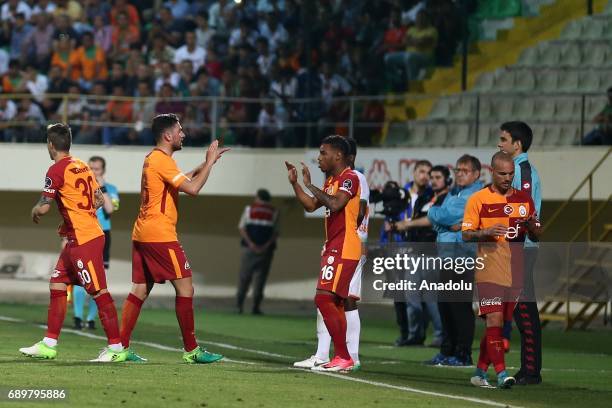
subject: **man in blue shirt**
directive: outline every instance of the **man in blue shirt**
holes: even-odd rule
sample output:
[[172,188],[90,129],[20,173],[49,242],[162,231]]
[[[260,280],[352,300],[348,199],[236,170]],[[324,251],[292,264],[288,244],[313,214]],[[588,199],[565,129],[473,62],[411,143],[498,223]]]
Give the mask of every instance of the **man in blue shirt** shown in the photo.
[[[119,197],[117,188],[113,185],[106,182],[104,178],[106,164],[105,159],[99,156],[92,156],[89,160],[88,164],[94,173],[103,193],[104,199],[104,205],[98,209],[96,214],[101,227],[105,235],[105,244],[103,253],[104,267],[107,272],[109,266],[111,237],[110,232],[111,228],[110,215],[119,209]],[[79,330],[83,328],[83,312],[85,300],[87,295],[83,287],[74,285],[73,290],[74,322],[74,327]],[[90,298],[86,323],[88,329],[95,329],[95,319],[97,315],[97,307],[93,298]]]
[[[525,264],[525,273],[524,292],[514,311],[514,319],[521,336],[521,367],[518,373],[514,376],[518,385],[541,384],[541,327],[538,308],[535,299],[533,276],[533,271],[537,256],[537,244],[527,238],[525,242],[524,254]],[[527,153],[532,143],[533,135],[532,130],[525,122],[513,121],[502,124],[498,148],[512,156],[514,161],[515,171],[512,187],[518,190],[522,190],[530,193],[536,208],[537,215],[541,218],[541,187],[539,175],[534,166],[529,162]],[[504,327],[504,335],[509,341],[512,324],[510,316],[506,316]]]
[[[437,233],[438,250],[438,257],[449,257],[474,256],[474,253],[458,253],[471,250],[472,246],[458,245],[463,242],[460,230],[466,203],[470,196],[483,188],[483,184],[479,181],[481,172],[481,163],[477,158],[466,154],[459,158],[454,169],[455,175],[455,185],[446,196],[441,206],[434,206],[429,209],[427,217],[397,222],[392,228],[402,231],[406,229],[431,225]],[[475,326],[475,318],[471,301],[459,302],[452,302],[439,301],[438,306],[443,328],[443,338],[439,353],[426,363],[431,365],[468,366],[472,365],[471,351]],[[451,271],[449,276],[442,276],[441,270],[441,281],[452,281],[454,272]]]

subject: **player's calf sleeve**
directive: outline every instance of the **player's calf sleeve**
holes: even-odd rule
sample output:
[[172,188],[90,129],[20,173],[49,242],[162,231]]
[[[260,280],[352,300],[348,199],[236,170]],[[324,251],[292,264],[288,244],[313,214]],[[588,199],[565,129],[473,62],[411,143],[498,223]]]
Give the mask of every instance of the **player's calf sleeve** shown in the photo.
[[52,339],[58,339],[65,317],[67,305],[67,290],[60,290],[50,289],[50,301],[48,309],[47,330],[45,337]]
[[360,323],[360,319],[358,309],[356,309],[346,312],[345,312],[347,324],[346,338],[347,340],[347,347],[352,359],[356,362],[359,361],[359,350],[360,330],[361,326]]
[[317,336],[318,342],[316,356],[320,359],[325,361],[329,360],[329,354],[331,341],[331,337],[324,322],[323,317],[319,309],[317,307]]
[[114,345],[121,344],[118,320],[116,309],[110,293],[107,292],[95,298],[99,313],[100,320],[108,339],[108,345]]
[[188,352],[194,350],[198,345],[196,341],[195,335],[194,322],[193,301],[192,297],[186,297],[176,296],[175,306],[177,319],[181,330],[184,346],[184,350]]
[[490,361],[493,365],[497,374],[505,369],[505,360],[504,356],[503,335],[503,331],[501,327],[487,327],[486,330],[487,352]]
[[142,306],[144,302],[132,293],[130,293],[123,305],[122,313],[121,330],[120,335],[123,346],[128,348],[132,332],[135,326]]
[[321,312],[323,319],[332,339],[334,346],[335,355],[343,359],[350,359],[346,343],[346,323],[344,315],[340,313],[335,301],[334,295],[320,294],[315,295],[315,303]]
[[480,349],[479,356],[477,364],[477,367],[481,369],[486,372],[488,369],[489,365],[491,362],[488,356],[487,345],[487,337],[485,332],[482,337],[480,344]]

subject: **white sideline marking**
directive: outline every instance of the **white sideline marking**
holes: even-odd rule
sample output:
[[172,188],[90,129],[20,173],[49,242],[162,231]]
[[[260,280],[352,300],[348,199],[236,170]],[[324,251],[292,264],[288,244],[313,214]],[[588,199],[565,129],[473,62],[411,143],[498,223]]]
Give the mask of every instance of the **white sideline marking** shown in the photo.
[[468,397],[451,394],[437,393],[438,392],[427,391],[405,386],[400,386],[352,377],[346,375],[324,372],[310,371],[313,373],[332,377],[344,380],[362,383],[375,386],[409,392],[437,397],[441,397],[458,400],[466,401],[490,406],[501,407],[514,407],[519,408],[518,406],[514,406],[504,403],[483,399]]
[[257,354],[273,357],[292,359],[295,359],[295,357],[274,353],[253,349],[244,348],[236,346],[230,344],[214,342],[210,341],[202,341],[204,343],[224,348],[241,351]]

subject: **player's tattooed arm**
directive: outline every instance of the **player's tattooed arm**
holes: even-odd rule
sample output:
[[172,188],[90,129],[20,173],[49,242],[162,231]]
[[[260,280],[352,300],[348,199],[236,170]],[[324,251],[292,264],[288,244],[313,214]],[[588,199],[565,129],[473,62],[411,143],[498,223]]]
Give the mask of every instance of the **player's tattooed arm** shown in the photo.
[[31,213],[31,217],[34,223],[38,224],[41,217],[47,213],[50,209],[50,205],[53,199],[42,195],[36,205],[32,208]]
[[104,195],[100,189],[97,189],[94,194],[94,206],[96,210],[104,205]]
[[496,224],[491,227],[478,230],[467,230],[462,232],[462,237],[463,241],[469,242],[474,241],[487,241],[493,238],[503,236],[507,233],[507,227],[501,224]]

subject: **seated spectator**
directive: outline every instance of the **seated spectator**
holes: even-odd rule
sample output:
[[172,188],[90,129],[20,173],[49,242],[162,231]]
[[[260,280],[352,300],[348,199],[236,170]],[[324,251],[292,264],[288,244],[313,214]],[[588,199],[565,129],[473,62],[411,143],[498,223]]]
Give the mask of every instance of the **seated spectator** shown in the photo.
[[111,41],[112,45],[110,54],[114,60],[124,61],[127,59],[127,55],[133,45],[139,43],[140,37],[139,29],[135,26],[129,24],[128,15],[124,12],[120,12],[117,16],[117,25],[114,25],[112,29],[112,34]]
[[2,140],[6,142],[12,142],[13,140],[14,134],[11,134],[10,129],[11,126],[7,123],[14,120],[17,114],[17,105],[11,100],[5,97],[0,97],[0,132],[2,135]]
[[330,63],[326,62],[322,64],[320,77],[322,97],[325,103],[326,108],[329,108],[332,102],[333,95],[341,94],[342,95],[348,95],[351,90],[351,85],[343,77],[336,73],[334,71]]
[[10,60],[8,70],[2,79],[2,93],[19,93],[26,92],[27,88],[27,82],[23,75],[21,70],[21,66],[18,60]]
[[185,115],[183,122],[184,129],[186,136],[184,142],[185,145],[190,146],[202,146],[210,142],[210,128],[208,127],[211,123],[210,118],[210,103],[207,101],[200,101],[195,103],[187,105]]
[[175,99],[175,90],[170,83],[164,83],[161,87],[158,96],[159,99],[155,107],[155,114],[170,113],[174,113],[182,119],[185,115],[186,108],[185,103],[179,100]]
[[253,31],[250,23],[247,19],[243,18],[240,22],[240,26],[232,31],[229,40],[229,46],[238,46],[243,44],[247,44],[251,46],[254,46],[258,36],[257,32]]
[[75,60],[76,55],[73,48],[73,42],[68,36],[62,35],[59,39],[56,47],[51,59],[51,67],[55,66],[60,68],[63,76],[70,80],[78,80],[80,74],[78,69],[74,70],[73,64]]
[[191,96],[190,89],[191,84],[194,82],[195,77],[193,72],[192,63],[190,60],[185,60],[180,64],[178,66],[178,71],[180,78],[179,83],[177,89],[178,96],[182,96],[186,97]]
[[38,0],[36,5],[33,7],[32,11],[32,15],[44,14],[48,15],[52,15],[55,11],[57,7],[53,1],[49,0]]
[[366,101],[362,111],[358,115],[357,124],[354,130],[355,138],[359,146],[371,146],[376,137],[380,136],[385,120],[385,108],[382,102],[377,100],[370,100]]
[[235,2],[228,0],[217,0],[210,6],[208,10],[209,18],[209,26],[214,29],[220,32],[227,31],[228,27],[226,23],[226,17],[229,13],[235,6]]
[[416,24],[407,30],[405,37],[404,44],[406,47],[405,51],[394,52],[385,54],[385,62],[387,69],[393,76],[393,71],[404,68],[405,72],[406,80],[418,80],[420,70],[434,64],[434,52],[436,48],[438,35],[436,29],[430,22],[429,18],[424,10],[420,10],[417,15]]
[[133,103],[133,114],[132,119],[134,123],[133,129],[131,129],[128,137],[132,141],[138,144],[150,146],[154,144],[154,139],[153,134],[149,125],[156,112],[156,103],[152,96],[153,96],[151,87],[149,82],[145,81],[138,81],[137,91],[139,99]]
[[283,44],[289,40],[289,35],[286,29],[278,21],[278,16],[275,12],[271,12],[266,14],[266,19],[262,21],[259,27],[260,35],[266,38],[268,42],[270,50],[273,53]]
[[607,95],[608,101],[602,110],[593,118],[593,122],[598,126],[586,135],[581,144],[588,145],[612,145],[612,87],[607,89]]
[[114,5],[111,9],[110,14],[110,22],[112,26],[119,26],[119,14],[125,14],[128,20],[128,25],[136,27],[140,27],[140,17],[138,11],[135,6],[134,6],[125,0],[114,0]]
[[93,26],[94,41],[97,46],[103,49],[105,53],[110,53],[112,46],[112,27],[106,24],[105,16],[101,15],[96,15],[93,20]]
[[69,17],[74,21],[80,21],[83,13],[83,10],[81,6],[77,1],[73,0],[55,0],[56,4],[56,8],[54,12],[55,16],[65,14]]
[[[47,93],[52,94],[62,94],[67,92],[70,82],[68,79],[63,76],[61,68],[57,66],[52,66],[49,71]],[[42,103],[43,110],[46,117],[52,117],[57,111],[62,99],[45,97]]]
[[87,21],[94,22],[94,26],[96,17],[102,17],[103,19],[110,15],[111,7],[110,3],[105,0],[84,0],[85,10],[85,17]]
[[390,15],[387,29],[384,33],[381,48],[382,53],[385,54],[392,53],[400,51],[403,47],[403,41],[406,31],[406,30],[401,24],[400,15],[397,10],[393,10]]
[[[106,110],[108,121],[115,124],[112,126],[103,127],[102,138],[102,142],[104,145],[119,144],[123,145],[128,143],[128,135],[130,128],[128,127],[132,120],[133,110],[133,106],[132,101],[128,101],[119,99],[113,99],[108,102]],[[125,95],[123,86],[115,85],[112,90],[112,96],[121,98]]]
[[22,98],[19,103],[17,113],[14,120],[20,122],[19,124],[10,128],[5,131],[5,137],[7,134],[11,141],[16,142],[43,142],[45,135],[42,129],[46,119],[39,105],[35,103],[29,98]]
[[17,14],[23,14],[26,21],[30,20],[32,11],[30,7],[27,2],[20,0],[7,0],[2,6],[0,10],[0,18],[2,21],[15,22]]
[[82,125],[79,132],[74,138],[74,143],[83,144],[101,144],[102,128],[98,123],[108,121],[108,116],[107,109],[108,101],[105,97],[108,93],[105,82],[101,81],[93,82],[91,94],[86,98],[83,110]]
[[53,37],[55,29],[49,21],[47,14],[43,13],[39,13],[34,15],[32,19],[35,24],[35,26],[29,33],[22,46],[22,52],[21,59],[24,64],[35,65],[39,69],[46,72],[49,68],[52,51]]
[[176,48],[180,46],[183,38],[184,24],[179,20],[177,20],[173,17],[170,9],[166,7],[162,7],[159,11],[159,15],[157,21],[152,26],[149,32],[149,40],[157,36],[162,36],[170,47]]
[[128,87],[128,82],[129,80],[126,74],[122,64],[118,62],[113,62],[111,69],[110,75],[107,81],[107,88],[112,90],[116,86],[120,86],[124,87],[124,89]]
[[207,52],[207,56],[205,64],[205,68],[211,77],[221,80],[223,76],[224,71],[222,62],[218,58],[217,54],[214,49],[215,48],[210,47]]
[[177,49],[174,55],[174,64],[177,65],[186,60],[193,62],[193,73],[195,73],[200,67],[204,65],[206,58],[206,50],[203,48],[198,46],[196,42],[196,35],[195,31],[187,31],[185,34],[185,44]]
[[207,73],[206,69],[200,69],[199,73],[198,71],[196,82],[191,84],[190,89],[191,94],[195,96],[220,96],[221,83],[219,80],[211,76]]
[[283,121],[275,112],[274,103],[264,103],[259,113],[257,123],[257,133],[255,147],[271,147],[280,146],[281,142],[280,140],[283,129]]
[[30,33],[33,29],[26,21],[25,17],[23,13],[17,13],[15,16],[15,20],[11,31],[10,42],[9,47],[10,45],[9,57],[12,59],[22,59],[22,52],[26,43],[27,38],[29,37]]
[[42,103],[44,96],[47,91],[48,87],[48,80],[46,76],[38,72],[35,65],[28,65],[24,74],[25,86],[37,103]]
[[275,62],[276,59],[274,55],[270,53],[268,44],[268,40],[264,37],[260,37],[256,42],[258,55],[257,60],[257,65],[261,74],[265,76],[269,75],[271,67]]
[[67,37],[71,43],[71,47],[75,48],[77,44],[78,33],[74,29],[71,24],[71,20],[66,14],[55,15],[54,21],[55,29],[53,36],[53,47],[55,51],[59,41],[61,37]]
[[181,79],[179,73],[174,70],[174,65],[170,62],[166,61],[161,63],[161,72],[157,79],[156,78],[154,89],[156,93],[160,92],[163,85],[168,83],[173,89],[177,88]]
[[189,4],[184,0],[169,0],[164,3],[164,6],[170,9],[172,14],[174,18],[179,19],[185,19],[189,14]]
[[209,26],[208,21],[209,17],[206,11],[197,14],[195,19],[197,26],[196,31],[196,42],[198,46],[206,50],[211,42],[217,31]]
[[147,57],[147,63],[153,67],[155,75],[159,76],[161,72],[161,66],[163,62],[174,61],[175,49],[168,45],[164,37],[159,35],[152,38],[152,46],[149,51]]
[[94,42],[93,34],[90,32],[85,32],[81,38],[82,46],[77,49],[72,60],[73,69],[80,74],[78,80],[81,87],[87,91],[91,89],[94,81],[101,80],[105,80],[108,76],[108,72],[106,64],[106,57],[103,49],[97,46]]
[[77,135],[80,130],[80,125],[75,124],[81,121],[86,99],[83,98],[82,91],[77,83],[71,83],[68,88],[68,97],[63,99],[54,115],[51,116],[55,120],[65,122],[71,122],[71,127]]

